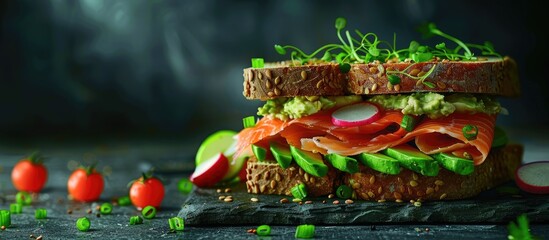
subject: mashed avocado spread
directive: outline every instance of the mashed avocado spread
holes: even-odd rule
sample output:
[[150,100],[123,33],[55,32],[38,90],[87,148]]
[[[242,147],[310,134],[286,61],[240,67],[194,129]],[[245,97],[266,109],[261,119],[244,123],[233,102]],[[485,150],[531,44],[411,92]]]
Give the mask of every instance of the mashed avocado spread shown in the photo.
[[[448,115],[454,112],[485,113],[490,114],[495,114],[500,112],[501,108],[500,104],[495,100],[486,96],[476,96],[469,94],[462,94],[458,93],[445,96],[437,93],[414,93],[403,95],[379,95],[371,97],[367,100],[378,104],[387,110],[401,110],[403,114],[420,115],[424,114],[431,118],[437,118]],[[313,96],[309,97],[278,98],[267,101],[264,106],[260,107],[257,114],[261,116],[271,115],[282,120],[294,119],[313,114],[319,111],[331,108],[350,104],[362,101],[362,96],[352,96],[320,97]]]

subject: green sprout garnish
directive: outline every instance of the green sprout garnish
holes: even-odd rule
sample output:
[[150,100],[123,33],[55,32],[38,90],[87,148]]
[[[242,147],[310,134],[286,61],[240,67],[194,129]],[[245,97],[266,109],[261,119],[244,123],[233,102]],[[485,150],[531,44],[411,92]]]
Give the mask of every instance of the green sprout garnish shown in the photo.
[[409,59],[416,63],[429,61],[436,57],[443,59],[454,60],[461,60],[474,61],[478,59],[472,50],[480,51],[481,55],[502,57],[494,49],[493,45],[489,42],[485,42],[483,45],[477,44],[468,44],[438,29],[434,23],[429,23],[424,25],[419,28],[424,37],[428,37],[438,36],[455,44],[456,48],[450,48],[446,42],[437,43],[434,48],[426,45],[422,45],[416,41],[411,41],[408,48],[400,49],[396,49],[396,33],[393,37],[392,43],[386,41],[380,40],[376,34],[372,33],[363,34],[358,30],[354,30],[355,38],[349,30],[344,30],[347,24],[346,18],[336,18],[335,24],[336,32],[340,43],[333,43],[322,46],[310,54],[307,54],[295,46],[289,45],[275,45],[274,47],[277,53],[285,55],[290,51],[291,60],[303,64],[315,59],[322,54],[321,61],[334,61],[341,65],[345,63],[364,63],[376,61],[385,62],[389,60],[395,60],[402,61]]
[[508,239],[511,240],[529,240],[540,239],[530,234],[528,220],[526,214],[521,214],[523,215],[518,216],[516,222],[510,222],[508,226],[508,233],[509,231]]
[[320,61],[328,62],[333,61],[337,62],[342,73],[348,73],[352,63],[386,62],[390,60],[395,61],[404,61],[413,62],[405,70],[387,70],[386,74],[392,85],[401,83],[399,75],[414,79],[420,83],[430,88],[436,87],[433,83],[425,81],[433,72],[437,64],[436,62],[430,69],[430,70],[421,76],[413,76],[407,72],[415,63],[425,62],[430,61],[435,58],[456,61],[460,60],[467,61],[474,61],[478,60],[475,54],[472,50],[480,51],[481,55],[486,56],[495,56],[501,58],[502,56],[495,51],[493,46],[490,42],[486,42],[482,45],[476,44],[468,44],[438,29],[435,24],[429,23],[422,26],[419,29],[423,36],[429,38],[434,36],[438,36],[455,44],[455,48],[448,47],[447,43],[443,42],[436,44],[434,48],[426,45],[422,45],[416,41],[411,41],[406,49],[396,49],[396,34],[394,34],[392,44],[387,41],[380,40],[376,34],[372,33],[363,34],[359,30],[355,30],[355,37],[347,30],[343,31],[347,24],[346,19],[340,17],[335,20],[336,33],[340,43],[333,43],[322,46],[310,54],[307,54],[295,46],[289,45],[282,46],[278,45],[273,46],[278,54],[285,55],[290,51],[292,63],[306,64],[317,59],[320,54],[322,54]]

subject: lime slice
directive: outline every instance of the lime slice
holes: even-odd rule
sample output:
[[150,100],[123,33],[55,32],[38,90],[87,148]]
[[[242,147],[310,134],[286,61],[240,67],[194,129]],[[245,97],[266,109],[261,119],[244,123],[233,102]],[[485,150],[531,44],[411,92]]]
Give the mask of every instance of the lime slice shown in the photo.
[[236,134],[236,132],[229,130],[221,130],[212,134],[206,138],[200,146],[197,152],[195,162],[197,166],[216,155],[217,154],[225,152],[231,145],[235,142],[234,137]]

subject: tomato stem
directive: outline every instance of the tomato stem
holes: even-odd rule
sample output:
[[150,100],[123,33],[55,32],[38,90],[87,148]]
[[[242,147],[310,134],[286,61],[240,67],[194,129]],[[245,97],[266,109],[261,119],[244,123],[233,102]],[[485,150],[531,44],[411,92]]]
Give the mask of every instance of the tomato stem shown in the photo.
[[44,157],[38,152],[33,152],[28,158],[29,161],[33,164],[42,164],[44,159]]

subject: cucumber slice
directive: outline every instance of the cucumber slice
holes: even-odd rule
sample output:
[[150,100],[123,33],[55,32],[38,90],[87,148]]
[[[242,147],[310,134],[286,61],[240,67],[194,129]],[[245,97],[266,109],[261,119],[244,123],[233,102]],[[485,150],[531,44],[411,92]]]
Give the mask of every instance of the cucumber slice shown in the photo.
[[378,153],[363,153],[358,155],[358,159],[365,165],[377,171],[388,174],[395,175],[400,174],[401,168],[398,160],[382,154]]
[[451,154],[443,153],[437,153],[437,154],[430,155],[439,162],[441,166],[451,171],[461,175],[468,175],[474,172],[474,165],[472,160],[464,159],[465,158],[460,158]]
[[327,165],[323,162],[322,155],[318,153],[315,153],[299,149],[295,147],[290,145],[291,153],[297,164],[306,172],[314,176],[321,177],[327,175],[328,169]]
[[253,146],[252,144],[252,150],[257,159],[257,160],[261,162],[265,160],[267,155],[267,150],[265,148],[258,146],[254,144]]
[[383,153],[389,156],[398,160],[401,166],[426,176],[437,176],[439,171],[439,167],[438,162],[433,159],[433,158],[410,146],[405,144],[390,148],[383,151]]
[[277,161],[281,168],[286,169],[291,163],[293,159],[291,154],[290,147],[287,145],[276,142],[271,142],[270,144],[270,148],[271,152],[275,159]]
[[358,167],[358,163],[356,159],[350,157],[346,157],[341,155],[335,154],[329,154],[324,156],[324,159],[328,161],[333,167],[340,170],[344,172],[353,173],[354,173],[358,172],[359,168]]

